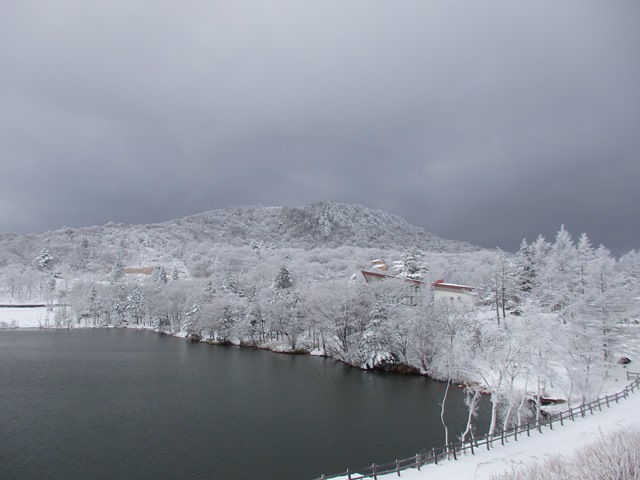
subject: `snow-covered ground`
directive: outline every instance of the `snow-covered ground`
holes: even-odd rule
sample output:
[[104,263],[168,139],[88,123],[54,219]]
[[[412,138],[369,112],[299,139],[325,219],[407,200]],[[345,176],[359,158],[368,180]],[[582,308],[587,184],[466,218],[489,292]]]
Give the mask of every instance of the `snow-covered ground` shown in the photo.
[[47,319],[53,319],[53,312],[48,313],[46,307],[28,308],[4,307],[0,309],[0,328],[38,328],[45,327]]
[[[517,442],[512,439],[504,446],[497,442],[495,447],[488,451],[483,448],[477,449],[475,455],[468,454],[456,460],[441,462],[437,465],[422,466],[421,471],[413,470],[401,471],[401,478],[405,480],[446,480],[489,479],[493,475],[506,471],[533,460],[560,455],[568,457],[581,447],[594,442],[603,435],[623,427],[632,427],[640,429],[640,392],[636,391],[626,399],[622,399],[608,408],[604,407],[602,412],[596,411],[593,416],[589,414],[584,418],[577,418],[574,422],[566,421],[564,428],[556,423],[552,431],[546,426],[541,433],[532,430],[531,437],[521,436]],[[0,308],[0,328],[39,328],[45,326],[48,317],[45,306],[37,308]],[[621,390],[630,382],[626,380],[626,368],[616,365],[603,389],[602,394],[610,394]],[[393,473],[380,478],[397,478],[397,474]],[[633,358],[632,366],[637,364],[637,358]],[[631,356],[634,357],[639,352],[633,351]],[[633,372],[638,369],[630,368]],[[54,317],[50,312],[49,317]]]

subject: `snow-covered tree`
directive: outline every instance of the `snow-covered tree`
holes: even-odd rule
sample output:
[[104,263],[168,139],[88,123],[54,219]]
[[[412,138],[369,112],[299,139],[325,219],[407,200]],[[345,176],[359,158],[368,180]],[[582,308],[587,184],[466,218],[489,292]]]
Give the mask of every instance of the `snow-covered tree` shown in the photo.
[[399,276],[419,280],[423,280],[423,274],[428,270],[423,261],[423,253],[415,246],[405,252],[402,260],[394,262],[394,268],[399,271]]
[[36,258],[34,262],[37,267],[41,270],[45,270],[45,269],[49,268],[54,259],[52,255],[51,255],[46,247],[41,250],[39,254]]
[[234,309],[234,305],[230,300],[229,302],[225,302],[220,313],[219,326],[217,333],[217,340],[223,343],[229,343],[234,333],[237,321],[236,317],[237,313]]
[[159,284],[163,284],[167,283],[167,274],[164,266],[160,265],[156,265],[154,268],[152,275],[152,281]]
[[238,278],[236,274],[229,270],[224,275],[221,287],[221,291],[224,293],[231,294],[239,296],[243,296],[244,294],[239,284]]
[[354,357],[359,340],[359,336],[362,330],[361,324],[369,313],[370,307],[367,303],[367,296],[363,286],[346,281],[335,279],[319,283],[307,292],[309,305],[314,317],[321,321],[319,328],[324,339],[326,353],[349,363]]
[[290,272],[285,266],[281,267],[273,281],[273,285],[274,289],[279,290],[286,290],[292,288],[294,283]]
[[115,290],[112,294],[111,305],[112,316],[114,323],[116,326],[124,324],[126,320],[125,317],[127,310],[128,303],[127,298],[127,290],[125,284],[117,284]]
[[578,253],[570,234],[562,224],[556,236],[555,241],[552,245],[544,263],[544,268],[540,276],[541,297],[543,304],[552,312],[558,314],[565,324],[573,317],[577,286],[575,273],[578,268]]
[[124,266],[121,260],[118,259],[115,264],[112,270],[111,275],[111,280],[115,282],[116,282],[123,278],[125,274],[124,270]]
[[524,238],[514,259],[514,274],[516,290],[517,300],[518,305],[522,305],[528,300],[535,285],[536,272],[533,259],[532,249]]
[[88,312],[89,316],[93,319],[94,325],[100,325],[102,318],[102,300],[95,286],[92,286],[89,292],[88,303]]
[[594,250],[586,233],[583,233],[579,238],[576,249],[578,258],[576,272],[575,270],[577,288],[576,295],[579,297],[584,297],[588,288],[589,278],[589,265],[594,259]]
[[135,323],[138,324],[143,320],[145,315],[144,308],[144,292],[140,286],[135,286],[130,293],[127,298],[127,304],[126,309],[129,314]]
[[150,314],[156,327],[161,331],[174,334],[182,330],[186,314],[189,310],[192,304],[189,300],[185,286],[178,283],[172,283],[162,290],[154,292],[153,296],[148,302]]
[[449,428],[446,420],[447,400],[451,384],[454,380],[463,381],[470,378],[470,368],[477,344],[475,326],[473,320],[472,310],[468,306],[460,305],[443,299],[435,303],[433,311],[432,321],[436,323],[440,334],[437,340],[440,345],[436,348],[430,372],[435,378],[439,378],[447,382],[447,384],[441,405],[441,420],[445,433],[445,444],[449,446]]
[[389,320],[386,308],[383,302],[379,300],[376,301],[370,314],[370,319],[365,328],[360,340],[359,349],[360,367],[366,369],[370,369],[390,366],[398,363],[399,359],[393,348],[393,335],[389,324]]
[[623,286],[623,279],[616,267],[616,261],[603,245],[596,249],[592,260],[588,266],[588,272],[591,281],[585,294],[587,311],[585,312],[587,319],[591,323],[595,335],[600,339],[602,358],[607,366],[611,361],[611,355],[619,336],[615,334],[617,326],[625,306],[626,297]]

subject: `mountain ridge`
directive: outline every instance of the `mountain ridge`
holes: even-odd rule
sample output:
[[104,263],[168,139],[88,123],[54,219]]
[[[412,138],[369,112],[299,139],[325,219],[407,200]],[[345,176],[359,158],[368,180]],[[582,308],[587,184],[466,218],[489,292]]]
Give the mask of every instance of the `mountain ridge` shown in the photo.
[[330,202],[320,202],[312,204],[288,206],[242,206],[213,210],[159,223],[131,225],[110,223],[99,226],[61,229],[40,234],[19,235],[12,233],[0,233],[0,266],[32,264],[45,248],[55,259],[66,264],[71,271],[96,271],[111,268],[117,262],[128,264],[148,264],[165,262],[168,257],[191,264],[199,258],[211,257],[211,251],[223,246],[236,248],[279,249],[294,248],[308,250],[327,248],[349,247],[404,251],[415,247],[425,252],[442,253],[463,253],[483,250],[464,241],[446,240],[410,224],[400,217],[380,210],[375,210],[356,204],[341,204]]
[[245,244],[249,241],[260,241],[269,243],[277,247],[318,248],[339,246],[405,248],[416,246],[425,250],[439,252],[464,252],[480,250],[480,248],[463,241],[444,239],[411,224],[401,217],[379,210],[368,208],[358,204],[345,204],[330,202],[318,202],[310,204],[283,206],[267,206],[261,205],[237,206],[218,209],[160,223],[155,225],[188,227],[198,225],[209,234],[211,239],[236,245]]

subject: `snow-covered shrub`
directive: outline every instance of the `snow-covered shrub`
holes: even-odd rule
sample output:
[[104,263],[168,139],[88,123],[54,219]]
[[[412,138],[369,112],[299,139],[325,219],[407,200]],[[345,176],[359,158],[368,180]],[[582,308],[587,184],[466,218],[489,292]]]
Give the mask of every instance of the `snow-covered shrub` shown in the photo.
[[524,466],[515,466],[508,472],[492,476],[491,480],[629,480],[640,479],[640,430],[627,427],[604,436],[596,442],[579,449],[573,457],[567,458],[559,455],[540,461],[536,461]]

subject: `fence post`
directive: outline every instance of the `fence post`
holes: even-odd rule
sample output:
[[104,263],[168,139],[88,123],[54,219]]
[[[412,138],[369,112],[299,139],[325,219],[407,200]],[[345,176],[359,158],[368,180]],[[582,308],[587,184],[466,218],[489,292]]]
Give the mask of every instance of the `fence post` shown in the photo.
[[606,394],[605,398],[607,405],[607,407],[610,407],[609,400],[609,398]]
[[348,480],[352,480],[351,473],[350,474],[350,470],[351,469],[347,468],[347,473],[346,471],[348,478]]
[[420,471],[420,467],[419,454],[416,454],[416,467],[418,471]]
[[530,422],[527,422],[527,436],[530,437]]
[[435,451],[435,447],[432,448],[432,449],[434,461],[434,462],[437,466],[437,456]]
[[372,468],[373,476],[374,480],[378,480],[377,479],[376,464],[374,463],[372,464]]
[[400,478],[400,469],[399,462],[396,458],[396,468],[397,474]]
[[450,448],[453,452],[454,461],[455,460],[457,460],[456,452],[456,448],[455,448],[453,443],[450,444]]
[[560,414],[560,420],[561,426],[564,426],[563,419],[564,414],[562,411]]
[[514,434],[514,438],[517,443],[518,437],[517,438],[519,430],[520,429],[520,425],[518,425],[515,427]]
[[502,428],[501,431],[501,443],[504,447],[504,428]]

